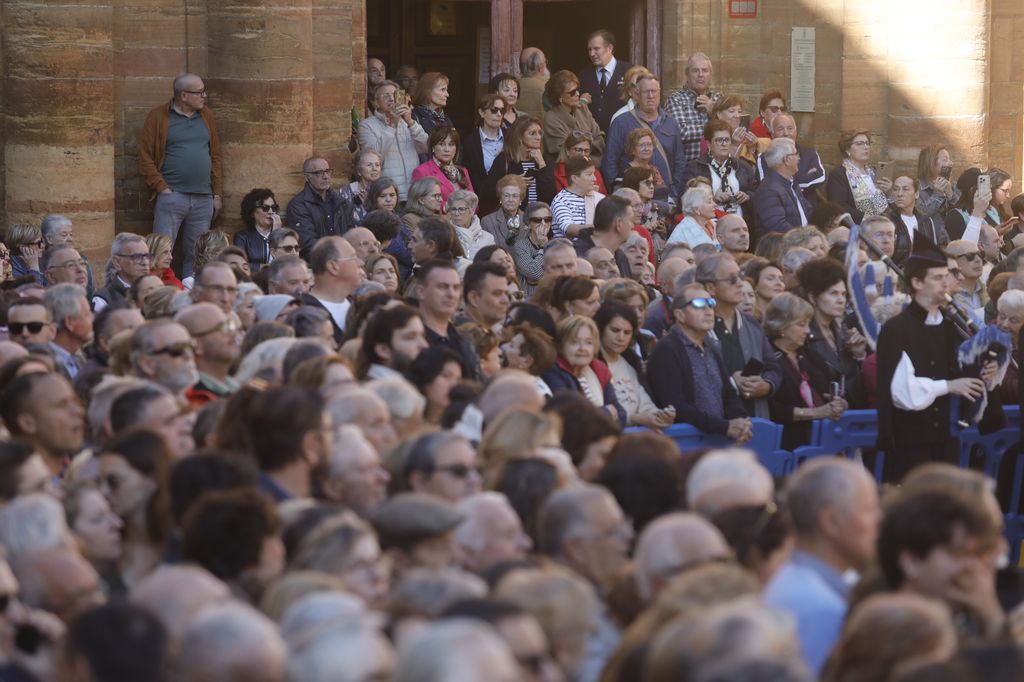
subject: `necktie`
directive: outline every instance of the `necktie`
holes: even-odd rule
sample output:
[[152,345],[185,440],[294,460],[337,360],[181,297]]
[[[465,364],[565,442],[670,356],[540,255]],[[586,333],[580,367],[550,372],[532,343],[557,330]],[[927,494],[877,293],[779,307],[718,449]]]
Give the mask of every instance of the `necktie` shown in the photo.
[[600,78],[600,85],[603,90],[607,86],[607,70],[603,67],[599,70]]

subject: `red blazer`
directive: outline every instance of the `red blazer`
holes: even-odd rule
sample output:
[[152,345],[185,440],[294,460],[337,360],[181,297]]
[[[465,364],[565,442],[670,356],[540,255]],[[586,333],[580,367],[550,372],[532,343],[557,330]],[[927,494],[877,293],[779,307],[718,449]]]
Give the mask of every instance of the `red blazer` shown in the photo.
[[[441,170],[435,161],[431,159],[417,167],[413,172],[411,176],[412,182],[424,178],[429,177],[438,180],[441,189],[442,199],[442,205],[447,202],[448,197],[456,188],[448,179]],[[473,192],[473,187],[466,169],[460,166],[461,171],[465,182],[466,189]]]

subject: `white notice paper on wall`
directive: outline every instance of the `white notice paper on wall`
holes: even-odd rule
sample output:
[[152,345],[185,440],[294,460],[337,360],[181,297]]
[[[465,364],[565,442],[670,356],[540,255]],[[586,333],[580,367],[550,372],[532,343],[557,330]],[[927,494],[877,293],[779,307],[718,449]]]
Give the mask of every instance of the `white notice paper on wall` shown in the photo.
[[789,105],[790,111],[803,112],[815,112],[815,27],[794,27],[792,31],[791,44],[791,92]]

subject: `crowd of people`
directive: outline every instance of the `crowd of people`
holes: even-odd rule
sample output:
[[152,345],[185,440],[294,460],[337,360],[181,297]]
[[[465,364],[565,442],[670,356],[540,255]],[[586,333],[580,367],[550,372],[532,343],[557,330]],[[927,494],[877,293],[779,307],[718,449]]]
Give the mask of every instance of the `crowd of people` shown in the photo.
[[[995,580],[1010,556],[995,487],[984,475],[946,463],[951,398],[1018,404],[1017,338],[1024,323],[1024,194],[1010,200],[1012,178],[999,169],[954,169],[948,147],[923,148],[916,174],[886,177],[872,161],[870,132],[856,129],[839,136],[842,163],[827,171],[776,89],[766,92],[756,107],[718,89],[706,54],[690,56],[685,87],[668,94],[648,69],[616,59],[614,35],[598,30],[587,39],[588,68],[550,73],[541,49],[522,50],[520,74],[495,75],[470,122],[448,115],[449,78],[368,60],[369,100],[349,178],[339,182],[325,156],[305,159],[302,191],[285,201],[270,188],[253,188],[240,201],[241,230],[231,234],[210,225],[223,210],[221,155],[203,78],[185,73],[173,82],[173,99],[150,112],[140,142],[139,169],[155,199],[153,233],[118,233],[100,273],[76,250],[74,223],[59,213],[7,227],[0,253],[0,548],[0,680],[242,682],[755,682],[1017,681],[1024,666],[1024,592]],[[809,443],[814,420],[838,419],[850,408],[877,408],[888,485],[881,490],[860,460],[820,456],[777,481],[748,449],[757,418],[782,424],[785,450]],[[967,377],[956,368],[956,332],[941,311],[948,295],[965,319],[994,325],[1013,339],[1008,368]],[[663,431],[677,423],[730,438],[736,447],[681,452]],[[875,344],[851,310],[848,261],[869,282],[864,293],[882,330]],[[852,224],[877,248],[849,240]]]

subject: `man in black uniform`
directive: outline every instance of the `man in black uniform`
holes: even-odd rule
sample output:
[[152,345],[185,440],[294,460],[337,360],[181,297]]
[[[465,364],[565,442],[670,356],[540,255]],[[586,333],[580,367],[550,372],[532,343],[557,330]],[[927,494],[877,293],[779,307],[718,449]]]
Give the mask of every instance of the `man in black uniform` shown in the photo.
[[[883,326],[878,338],[878,395],[879,449],[886,453],[886,481],[897,482],[914,466],[927,461],[950,459],[950,394],[973,401],[979,398],[984,390],[983,379],[990,382],[997,373],[994,361],[985,365],[981,378],[961,377],[957,359],[958,346],[963,340],[952,323],[945,318],[940,310],[947,293],[947,267],[945,254],[924,235],[919,233],[914,241],[911,254],[904,265],[912,300],[906,309]],[[1002,410],[991,393],[986,415],[992,410]]]

